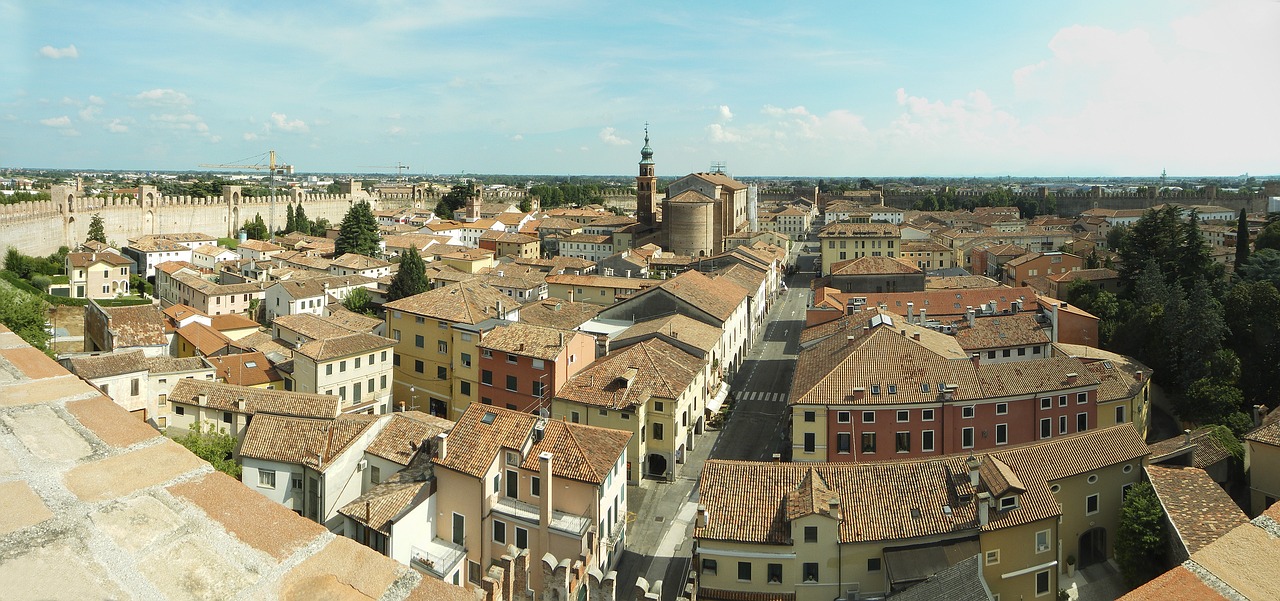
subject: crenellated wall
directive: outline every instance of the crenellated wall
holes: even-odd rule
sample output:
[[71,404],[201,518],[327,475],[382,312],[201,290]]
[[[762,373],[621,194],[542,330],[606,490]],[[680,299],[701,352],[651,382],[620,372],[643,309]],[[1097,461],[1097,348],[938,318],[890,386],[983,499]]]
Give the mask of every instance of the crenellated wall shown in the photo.
[[[234,237],[244,222],[259,214],[270,224],[271,218],[271,198],[243,197],[239,186],[225,186],[221,197],[160,196],[153,186],[141,186],[136,196],[84,197],[73,186],[54,186],[51,191],[52,200],[0,205],[0,247],[14,246],[27,255],[41,256],[53,253],[61,246],[73,246],[85,240],[91,218],[95,213],[102,216],[108,241],[118,246],[126,243],[129,238],[143,235],[185,232],[196,232],[223,237]],[[338,224],[356,200],[368,200],[377,210],[380,199],[360,190],[347,194],[306,194],[296,190],[282,190],[277,195],[275,205],[275,226],[280,229],[284,225],[287,205],[301,202],[309,219],[325,218],[334,224]]]

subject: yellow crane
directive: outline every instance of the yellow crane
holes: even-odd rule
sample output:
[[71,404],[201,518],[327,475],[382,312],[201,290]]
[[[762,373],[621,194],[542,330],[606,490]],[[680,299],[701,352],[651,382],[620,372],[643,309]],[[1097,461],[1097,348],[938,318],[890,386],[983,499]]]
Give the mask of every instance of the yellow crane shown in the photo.
[[[276,162],[276,151],[270,150],[266,153],[269,161],[266,165],[258,164],[200,164],[199,167],[216,169],[239,170],[268,170],[269,174],[270,201],[269,216],[269,236],[274,236],[275,230],[274,226],[276,175],[292,175],[295,166]],[[250,158],[260,158],[262,155]]]
[[359,166],[356,168],[365,169],[397,169],[397,181],[404,181],[404,172],[408,170],[409,166],[397,161],[396,166]]

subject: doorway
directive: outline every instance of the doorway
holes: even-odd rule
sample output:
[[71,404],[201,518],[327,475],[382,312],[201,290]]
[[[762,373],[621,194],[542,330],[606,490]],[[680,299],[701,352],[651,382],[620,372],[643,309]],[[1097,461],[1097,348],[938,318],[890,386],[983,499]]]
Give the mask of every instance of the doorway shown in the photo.
[[1095,563],[1106,561],[1107,555],[1106,528],[1096,527],[1088,530],[1080,535],[1078,548],[1079,558],[1078,568],[1082,568]]

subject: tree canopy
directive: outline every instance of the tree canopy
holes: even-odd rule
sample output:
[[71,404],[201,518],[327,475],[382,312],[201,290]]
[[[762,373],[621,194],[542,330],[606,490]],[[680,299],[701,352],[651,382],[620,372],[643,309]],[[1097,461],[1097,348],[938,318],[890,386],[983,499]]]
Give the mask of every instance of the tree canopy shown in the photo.
[[216,469],[236,479],[240,479],[242,468],[233,458],[233,453],[237,443],[236,438],[228,433],[216,430],[212,422],[199,422],[204,426],[185,435],[174,438],[174,440],[198,456],[210,463]]
[[38,349],[44,350],[50,336],[45,329],[46,315],[48,308],[47,303],[37,296],[24,292],[13,287],[6,282],[0,280],[0,323],[11,330],[29,344]]
[[248,220],[244,223],[243,228],[248,238],[258,240],[269,240],[270,233],[260,213],[255,215],[254,219]]
[[1245,208],[1241,208],[1237,222],[1237,235],[1235,251],[1235,264],[1237,269],[1246,264],[1247,264],[1250,253],[1250,249],[1249,232],[1247,220],[1247,213]]
[[100,214],[95,213],[91,218],[87,235],[87,241],[95,241],[106,244],[107,240],[104,228],[104,221]]
[[399,269],[389,285],[387,296],[388,301],[392,301],[422,293],[428,291],[428,283],[425,273],[425,265],[417,250],[409,247],[401,256],[399,264]]
[[335,243],[335,250],[338,257],[347,253],[351,253],[373,257],[379,252],[379,239],[377,222],[373,215],[371,207],[367,201],[360,201],[353,204],[346,214],[339,228],[339,234]]
[[1152,579],[1165,571],[1167,535],[1162,522],[1164,513],[1157,495],[1149,482],[1140,482],[1128,491],[1123,500],[1119,525],[1115,543],[1115,558],[1126,581],[1132,586],[1136,587]]

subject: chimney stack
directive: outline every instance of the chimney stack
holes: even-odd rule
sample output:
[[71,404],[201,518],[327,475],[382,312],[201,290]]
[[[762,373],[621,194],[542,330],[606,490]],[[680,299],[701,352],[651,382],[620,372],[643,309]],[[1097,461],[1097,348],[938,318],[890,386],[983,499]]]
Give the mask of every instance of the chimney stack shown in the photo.
[[975,368],[980,367],[980,353],[973,353],[971,356],[971,360]]
[[1075,384],[1078,378],[1078,373],[1074,372],[1066,374],[1066,380],[1068,384]]
[[909,301],[907,304],[907,313],[908,323],[912,323],[915,317],[914,310],[914,303]]
[[918,341],[920,340],[920,333],[917,331],[912,334],[912,336],[913,340]]
[[1192,430],[1186,428],[1184,431],[1185,440],[1184,438],[1184,444],[1190,445],[1192,441]]
[[700,528],[704,528],[708,526],[708,512],[705,505],[699,504],[697,507],[696,522],[696,526]]
[[977,505],[979,525],[983,526],[987,525],[989,518],[989,513],[991,497],[989,493],[985,491],[977,494]]
[[927,318],[925,309],[921,307],[919,321],[919,325],[924,326],[926,325]]
[[442,432],[436,436],[437,445],[436,454],[436,460],[441,461],[445,459],[447,455],[447,445],[448,433]]
[[971,486],[976,488],[979,483],[979,468],[981,464],[980,460],[971,454],[965,461],[966,466],[969,470],[970,482]]
[[541,495],[539,499],[540,520],[542,527],[538,529],[543,549],[548,549],[550,542],[550,526],[553,515],[553,496],[555,487],[552,468],[553,454],[546,450],[538,454],[541,483]]
[[976,314],[974,308],[971,306],[967,306],[966,315],[967,323],[970,328],[975,327],[975,320]]
[[1268,414],[1268,409],[1266,405],[1260,404],[1253,406],[1253,422],[1255,427],[1260,427]]

